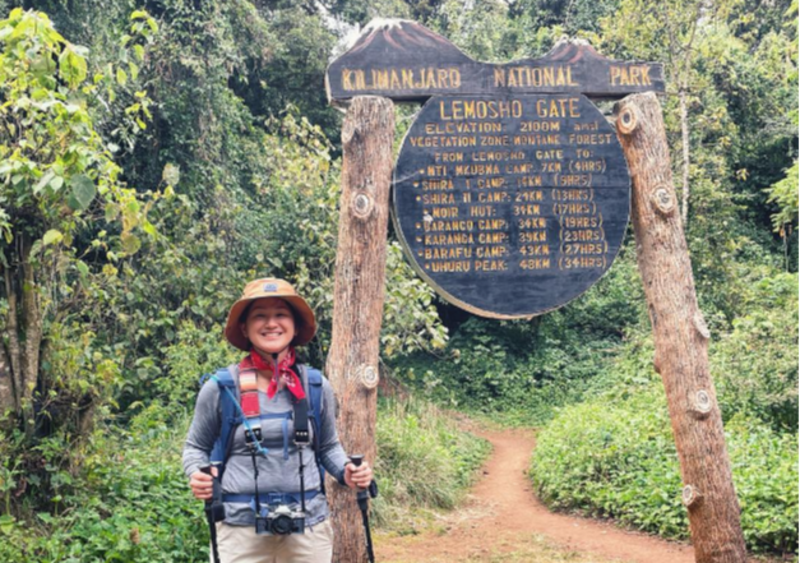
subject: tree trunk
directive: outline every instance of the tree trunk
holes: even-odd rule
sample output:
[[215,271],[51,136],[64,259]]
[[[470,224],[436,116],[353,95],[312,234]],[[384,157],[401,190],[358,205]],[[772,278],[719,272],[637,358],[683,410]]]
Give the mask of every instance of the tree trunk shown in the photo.
[[[17,416],[21,418],[27,435],[32,436],[34,429],[32,400],[38,377],[43,328],[42,313],[35,280],[34,268],[30,261],[31,244],[24,234],[19,244],[20,252],[20,265],[15,271],[6,267],[3,271],[6,297],[8,304],[8,310],[5,321],[5,330],[8,340],[8,345],[0,358],[9,370],[10,378],[5,383],[0,373],[0,388],[7,382],[13,398],[13,406]],[[0,400],[6,395],[4,390],[0,389]]]
[[13,389],[11,370],[4,344],[0,343],[0,419],[8,410],[15,411],[15,403]]
[[[332,339],[326,370],[335,390],[340,406],[337,426],[341,442],[347,452],[364,454],[369,462],[374,464],[376,451],[375,438],[376,401],[378,378],[379,342],[383,308],[387,235],[394,127],[394,113],[391,101],[378,97],[355,97],[343,124],[342,139],[344,149],[338,243],[336,263]],[[334,561],[345,563],[359,563],[367,560],[362,522],[354,491],[336,486],[329,487],[335,533]]]
[[21,411],[22,395],[22,388],[24,384],[22,365],[22,349],[20,345],[19,315],[16,288],[12,272],[8,269],[4,269],[4,278],[8,308],[5,323],[5,328],[8,340],[7,356],[9,361],[10,383],[15,411],[19,415]]
[[683,163],[682,174],[683,178],[682,193],[682,204],[681,211],[683,228],[688,224],[688,210],[690,195],[690,181],[689,183],[690,164],[689,130],[686,85],[683,85],[679,93],[681,130],[682,136],[682,149]]
[[660,105],[654,93],[628,96],[615,106],[618,135],[628,162],[632,179],[632,220],[637,243],[637,257],[646,296],[655,343],[654,365],[664,384],[684,485],[682,499],[688,511],[696,561],[700,563],[745,563],[746,554],[739,516],[740,511],[732,480],[730,464],[725,444],[722,421],[708,362],[709,332],[697,303],[691,265],[672,179],[669,154]]
[[[39,369],[43,328],[41,305],[34,273],[34,268],[30,261],[30,255],[31,245],[24,241],[21,267],[23,276],[22,290],[22,312],[25,343],[22,359],[23,385],[21,394],[23,410],[32,415],[32,402],[33,392],[39,379]],[[30,416],[26,416],[26,429],[28,424]]]

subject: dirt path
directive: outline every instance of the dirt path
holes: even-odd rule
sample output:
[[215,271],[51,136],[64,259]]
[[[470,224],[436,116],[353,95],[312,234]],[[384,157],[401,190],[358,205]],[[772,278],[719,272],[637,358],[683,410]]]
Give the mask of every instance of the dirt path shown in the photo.
[[[467,561],[533,561],[531,544],[553,545],[566,552],[582,554],[589,557],[580,561],[621,561],[633,563],[695,563],[691,546],[666,541],[647,535],[624,531],[609,524],[590,519],[550,513],[533,495],[530,482],[525,475],[536,440],[531,432],[517,430],[477,431],[494,445],[494,450],[484,469],[484,476],[476,485],[466,505],[443,521],[440,532],[431,532],[412,537],[379,537],[376,543],[377,560],[384,562],[400,562],[423,561],[427,563]],[[560,556],[554,559],[535,559],[539,561],[579,561]],[[511,554],[508,559],[502,558],[502,553]]]

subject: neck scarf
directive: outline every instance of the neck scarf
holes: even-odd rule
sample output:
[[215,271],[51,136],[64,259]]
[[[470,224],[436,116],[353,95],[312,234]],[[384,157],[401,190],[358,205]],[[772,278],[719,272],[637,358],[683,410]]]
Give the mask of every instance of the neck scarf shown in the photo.
[[278,367],[279,376],[277,378],[274,373],[274,362],[265,360],[258,352],[252,349],[250,355],[244,358],[240,364],[240,369],[254,369],[269,372],[272,374],[267,390],[267,394],[270,399],[274,397],[280,387],[285,386],[297,400],[303,400],[306,396],[302,384],[298,375],[291,368],[295,362],[295,355],[294,348],[290,347],[284,359],[279,362]]

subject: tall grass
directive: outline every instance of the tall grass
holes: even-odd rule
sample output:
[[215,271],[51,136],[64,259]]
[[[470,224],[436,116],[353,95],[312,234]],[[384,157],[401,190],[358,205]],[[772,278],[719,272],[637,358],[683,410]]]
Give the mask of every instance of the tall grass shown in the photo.
[[410,396],[402,399],[382,399],[379,405],[377,424],[378,459],[376,465],[376,474],[381,494],[374,504],[374,518],[379,526],[402,533],[414,532],[426,513],[440,509],[451,509],[457,504],[475,478],[477,470],[490,451],[490,445],[486,441],[459,429],[456,423],[430,402]]

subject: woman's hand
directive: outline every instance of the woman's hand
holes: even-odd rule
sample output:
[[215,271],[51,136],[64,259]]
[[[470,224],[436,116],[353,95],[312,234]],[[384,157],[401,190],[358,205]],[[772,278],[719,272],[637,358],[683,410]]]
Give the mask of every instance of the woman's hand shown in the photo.
[[[197,471],[191,475],[189,484],[193,494],[198,500],[211,500],[213,495],[213,480],[212,476],[201,471]],[[217,475],[217,471],[216,467],[212,467],[212,471],[215,477]]]
[[348,462],[345,466],[344,480],[348,487],[366,489],[372,480],[373,476],[372,470],[368,462],[364,460],[358,468],[352,462]]

